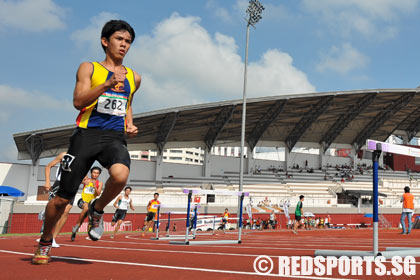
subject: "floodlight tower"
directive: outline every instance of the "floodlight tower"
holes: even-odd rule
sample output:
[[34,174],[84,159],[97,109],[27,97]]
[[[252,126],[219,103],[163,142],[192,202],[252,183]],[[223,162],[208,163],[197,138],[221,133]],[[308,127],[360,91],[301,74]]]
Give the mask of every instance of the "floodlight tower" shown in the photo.
[[246,98],[247,76],[248,52],[249,38],[249,34],[250,26],[253,26],[255,29],[255,24],[262,18],[261,13],[265,9],[261,3],[257,0],[250,0],[249,5],[246,11],[247,15],[245,19],[247,21],[246,42],[245,58],[244,75],[243,96],[242,115],[241,138],[241,142],[240,165],[239,190],[239,191],[243,191],[243,164],[245,153],[244,154],[245,137],[246,115]]

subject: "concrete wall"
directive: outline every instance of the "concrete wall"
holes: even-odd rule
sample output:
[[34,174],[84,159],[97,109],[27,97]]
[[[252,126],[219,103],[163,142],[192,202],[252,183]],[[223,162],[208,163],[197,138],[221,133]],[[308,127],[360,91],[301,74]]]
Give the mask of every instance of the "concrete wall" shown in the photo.
[[163,174],[162,172],[163,177],[173,176],[176,177],[193,177],[191,178],[197,177],[201,177],[203,172],[203,166],[199,165],[184,164],[172,163],[168,163],[164,162],[163,165]]
[[150,161],[132,160],[131,162],[131,166],[130,171],[129,180],[137,179],[142,180],[154,180],[155,178],[155,162]]

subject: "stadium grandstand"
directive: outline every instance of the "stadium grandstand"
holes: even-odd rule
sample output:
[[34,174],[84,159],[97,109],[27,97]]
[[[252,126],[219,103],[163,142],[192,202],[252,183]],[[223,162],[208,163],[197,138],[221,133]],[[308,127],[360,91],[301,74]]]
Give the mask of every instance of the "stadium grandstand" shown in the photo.
[[[292,212],[301,194],[305,195],[305,210],[317,214],[331,214],[333,220],[345,223],[370,221],[363,218],[365,213],[371,213],[372,171],[369,155],[363,149],[367,139],[397,142],[406,145],[413,144],[419,135],[420,125],[420,102],[419,89],[376,89],[273,96],[261,98],[248,99],[247,108],[243,191],[250,192],[253,213],[267,213],[272,210],[281,213],[284,200],[290,202]],[[242,100],[233,100],[140,113],[134,116],[134,123],[139,129],[139,135],[127,140],[132,156],[131,173],[127,184],[133,188],[132,196],[138,217],[146,213],[145,206],[156,191],[160,193],[160,200],[182,208],[187,204],[187,198],[183,193],[183,188],[195,188],[215,190],[239,190],[239,163],[240,151],[236,147],[240,146]],[[24,217],[36,224],[35,217],[47,203],[47,196],[44,192],[44,166],[40,164],[40,159],[52,157],[67,149],[75,124],[13,134],[20,160],[30,160],[32,163],[0,163],[0,178],[2,185],[14,186],[26,194],[16,199],[13,211],[15,220]],[[401,207],[400,197],[405,186],[411,186],[417,202],[420,194],[420,159],[395,157],[385,154],[379,158],[379,171],[380,212],[392,226],[397,226]],[[203,204],[202,212],[220,214],[226,206],[234,213],[238,205],[237,198],[215,195],[194,196],[195,201]],[[192,161],[179,163],[164,155],[175,151],[193,154]],[[105,181],[108,175],[104,171],[99,179]],[[110,205],[105,212],[114,213]],[[132,222],[141,224],[141,217]],[[246,198],[245,205],[250,205],[250,199]],[[71,213],[79,212],[74,208]]]

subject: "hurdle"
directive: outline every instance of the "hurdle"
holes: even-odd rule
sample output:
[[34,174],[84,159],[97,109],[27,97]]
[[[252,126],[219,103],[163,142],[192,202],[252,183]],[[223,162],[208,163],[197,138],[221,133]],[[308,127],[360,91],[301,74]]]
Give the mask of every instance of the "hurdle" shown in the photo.
[[379,251],[378,230],[379,215],[378,206],[378,161],[381,153],[384,152],[404,155],[409,156],[420,157],[420,149],[377,141],[368,139],[366,142],[366,150],[372,151],[373,181],[373,246],[372,251],[357,251],[349,250],[351,251],[333,250],[315,250],[315,256],[333,256],[337,257],[346,256],[350,257],[353,256],[382,256],[389,259],[396,256],[406,257],[404,256],[420,257],[420,248],[400,247],[388,247],[383,251]]
[[[170,231],[170,227],[168,232],[166,236],[162,237],[159,236],[161,219],[160,218],[160,211],[161,207],[174,208],[178,207],[179,206],[161,205],[155,205],[152,207],[157,208],[156,233],[156,236],[151,238],[151,240],[169,240],[184,239],[186,235],[170,235],[169,231]],[[168,222],[169,228],[170,224],[171,218],[170,219],[171,214],[187,214],[187,217],[189,217],[189,214],[185,212],[173,212],[169,211],[167,212],[168,216]],[[197,212],[197,208],[201,206],[198,204],[194,204],[194,211]],[[195,239],[195,235],[191,235],[188,237]],[[175,220],[182,220],[182,221],[186,218],[181,218],[183,219],[172,219],[172,221]]]
[[191,213],[190,212],[192,194],[210,194],[229,195],[236,196],[240,199],[239,204],[239,210],[238,236],[237,240],[217,240],[189,241],[189,231],[190,223],[189,214],[186,220],[186,232],[184,241],[170,241],[169,244],[186,245],[199,245],[222,244],[241,244],[242,226],[243,201],[245,196],[249,196],[249,192],[224,191],[210,190],[187,189],[183,189],[183,193],[188,194],[187,213]]

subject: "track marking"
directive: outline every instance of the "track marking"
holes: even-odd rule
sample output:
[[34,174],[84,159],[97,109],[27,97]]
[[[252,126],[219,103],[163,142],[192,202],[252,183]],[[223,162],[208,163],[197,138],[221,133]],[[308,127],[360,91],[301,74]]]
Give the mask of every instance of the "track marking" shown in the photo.
[[[88,248],[107,249],[111,250],[142,251],[152,252],[167,253],[195,254],[202,255],[223,255],[245,257],[257,257],[261,255],[259,254],[243,254],[216,252],[194,251],[187,251],[165,250],[154,249],[132,248],[110,247],[97,246],[83,245],[81,245],[60,244],[60,246],[69,247],[81,247]],[[268,255],[271,257],[278,257],[274,255],[271,255],[273,256]]]
[[[276,247],[272,247],[250,246],[243,246],[243,244],[247,241],[243,241],[243,243],[239,246],[235,246],[223,245],[225,246],[217,245],[175,245],[178,247],[183,246],[192,247],[190,246],[199,247],[214,247],[223,248],[254,249],[260,249],[275,250],[298,251],[302,251],[315,250],[312,248],[306,248],[286,247],[282,247],[280,248]],[[170,244],[166,243],[153,243],[149,242],[149,243],[145,242],[139,243],[141,242],[130,242],[126,244],[135,244],[152,245],[167,246],[171,246]],[[116,242],[125,243],[122,241],[109,241],[101,240],[101,242]],[[134,238],[127,236],[126,235],[126,239],[139,240],[138,238]],[[326,244],[327,248],[332,247],[330,246],[334,247],[334,245],[330,245]],[[264,243],[265,245],[268,243]],[[352,246],[350,247],[354,247],[356,246]],[[370,246],[366,246],[364,247],[368,247]],[[290,243],[289,241],[288,246]]]
[[[184,270],[191,271],[195,271],[216,273],[233,274],[242,275],[246,275],[261,276],[266,277],[268,276],[282,278],[306,279],[325,280],[342,280],[345,278],[331,278],[323,277],[301,276],[282,276],[273,274],[263,275],[254,272],[221,270],[201,268],[172,266],[151,264],[137,263],[129,262],[111,261],[105,260],[89,259],[70,257],[52,256],[53,259],[61,259],[81,261],[90,262],[102,263],[135,266],[150,267],[166,269]],[[29,253],[10,251],[4,250],[0,250],[0,252],[12,254],[23,255],[27,255],[31,256],[34,254]],[[352,280],[357,280],[355,279],[349,279]]]
[[[59,244],[63,246],[74,247],[79,247],[104,249],[117,250],[138,251],[163,252],[161,253],[184,253],[188,254],[209,255],[226,255],[235,256],[256,257],[261,256],[261,254],[255,255],[251,254],[247,254],[225,253],[212,252],[194,251],[182,251],[166,250],[152,249],[132,248],[110,247],[95,246],[83,245],[75,245]],[[278,255],[266,255],[274,258],[279,257]],[[392,263],[391,259],[390,261],[383,261],[386,263]],[[412,264],[420,264],[420,262],[415,262]]]

